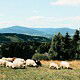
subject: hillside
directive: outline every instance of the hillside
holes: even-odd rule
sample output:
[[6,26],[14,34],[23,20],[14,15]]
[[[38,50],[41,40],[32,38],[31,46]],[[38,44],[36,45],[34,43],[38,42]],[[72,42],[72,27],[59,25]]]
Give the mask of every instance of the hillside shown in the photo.
[[44,37],[36,36],[32,36],[23,34],[9,33],[0,33],[0,43],[3,42],[36,42],[34,41],[39,42],[47,42],[51,40],[49,39]]

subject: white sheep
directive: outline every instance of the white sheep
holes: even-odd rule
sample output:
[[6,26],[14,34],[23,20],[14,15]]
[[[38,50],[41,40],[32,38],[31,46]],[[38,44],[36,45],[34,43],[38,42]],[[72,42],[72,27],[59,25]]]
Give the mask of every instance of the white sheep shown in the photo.
[[4,60],[0,59],[0,64],[1,66],[5,66],[6,64],[6,60]]
[[18,58],[14,60],[13,63],[12,68],[25,68],[25,60],[23,59]]
[[51,62],[49,68],[59,69],[58,64],[57,64],[53,62]]
[[72,69],[70,66],[69,62],[65,61],[61,61],[60,63],[60,67],[70,69]]
[[13,64],[12,62],[7,61],[6,63],[6,67],[8,67],[12,68]]
[[2,60],[4,60],[12,62],[16,59],[14,58],[8,58],[2,57]]
[[23,62],[19,62],[15,61],[17,62],[13,62],[12,68],[25,68],[25,64]]
[[20,58],[17,58],[13,61],[16,61],[25,62],[25,60]]
[[34,60],[28,59],[26,61],[26,66],[30,66],[37,67],[38,66],[35,62]]

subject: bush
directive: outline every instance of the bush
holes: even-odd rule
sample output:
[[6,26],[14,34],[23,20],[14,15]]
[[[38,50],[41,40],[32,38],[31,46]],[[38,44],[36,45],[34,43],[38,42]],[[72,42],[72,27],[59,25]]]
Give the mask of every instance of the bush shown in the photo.
[[49,60],[48,56],[44,55],[46,54],[35,53],[32,58],[32,59],[43,60]]

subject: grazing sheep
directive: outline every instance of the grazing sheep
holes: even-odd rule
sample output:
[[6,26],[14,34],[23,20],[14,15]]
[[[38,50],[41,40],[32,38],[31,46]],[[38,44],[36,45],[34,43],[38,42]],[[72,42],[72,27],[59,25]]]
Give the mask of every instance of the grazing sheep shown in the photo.
[[12,68],[13,64],[12,62],[8,62],[7,60],[6,65],[6,67],[8,67]]
[[58,69],[59,69],[58,65],[56,63],[52,62],[52,64],[51,62],[49,68]]
[[69,62],[65,61],[61,61],[60,66],[60,67],[68,69],[72,69],[70,66]]
[[13,62],[12,68],[25,68],[25,66],[23,62]]
[[25,60],[23,59],[18,58],[14,60],[13,63],[12,68],[25,68]]
[[31,68],[31,66],[36,67],[38,66],[34,60],[28,59],[26,61],[26,66],[30,66]]
[[37,65],[38,66],[42,66],[41,62],[38,60],[33,59]]
[[13,61],[17,61],[24,62],[25,64],[25,60],[20,58],[17,58]]
[[6,64],[6,60],[4,60],[0,59],[0,64],[1,66],[5,66]]
[[2,60],[4,60],[12,62],[16,59],[14,58],[7,58],[3,57]]

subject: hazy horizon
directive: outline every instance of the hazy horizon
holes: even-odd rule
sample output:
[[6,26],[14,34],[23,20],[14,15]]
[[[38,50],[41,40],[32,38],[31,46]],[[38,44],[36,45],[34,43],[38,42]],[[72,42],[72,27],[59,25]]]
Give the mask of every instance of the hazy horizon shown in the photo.
[[[10,28],[14,27],[18,27],[29,28],[33,28],[31,29],[38,28],[45,28],[43,29],[47,28],[51,28],[53,29],[60,28],[58,27],[30,27],[17,25],[12,25],[14,26],[2,27],[0,29]],[[60,27],[61,28],[63,28],[68,29],[66,28],[71,29],[75,29],[77,28],[65,27]],[[78,30],[79,30],[79,29],[78,28]]]

